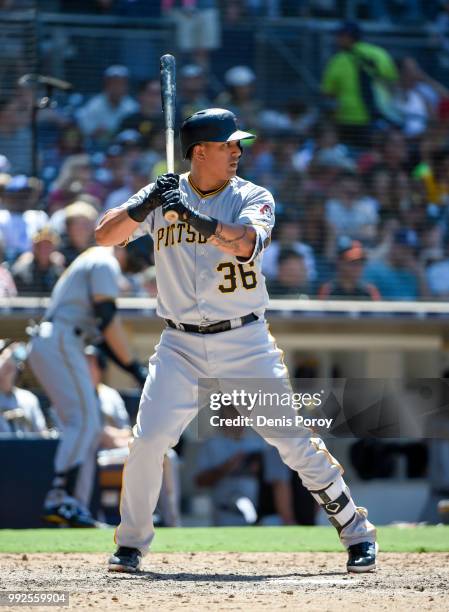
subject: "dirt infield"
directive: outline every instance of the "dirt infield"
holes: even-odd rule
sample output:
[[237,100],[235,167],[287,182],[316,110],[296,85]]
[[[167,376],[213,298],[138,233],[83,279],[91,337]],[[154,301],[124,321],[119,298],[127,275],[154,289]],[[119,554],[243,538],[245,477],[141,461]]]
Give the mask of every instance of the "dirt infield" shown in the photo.
[[[70,592],[70,609],[83,610],[247,610],[274,610],[278,609],[316,611],[325,612],[393,609],[403,611],[418,610],[449,611],[449,553],[426,553],[418,554],[380,553],[380,566],[377,572],[363,575],[347,574],[344,570],[346,555],[333,553],[217,553],[152,554],[145,558],[142,572],[136,575],[112,574],[105,571],[107,555],[87,554],[34,554],[26,555],[0,554],[1,591],[10,590],[43,591],[54,590]],[[32,610],[49,609],[33,607]]]

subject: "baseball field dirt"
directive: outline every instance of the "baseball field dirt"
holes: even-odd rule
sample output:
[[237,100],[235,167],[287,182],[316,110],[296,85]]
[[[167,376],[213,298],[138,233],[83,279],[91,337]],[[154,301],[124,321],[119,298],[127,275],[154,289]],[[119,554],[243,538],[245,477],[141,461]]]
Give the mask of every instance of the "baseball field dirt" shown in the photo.
[[[94,553],[54,553],[0,554],[1,590],[42,591],[68,591],[70,595],[70,606],[64,609],[109,611],[114,610],[275,610],[279,609],[324,612],[372,610],[397,610],[407,612],[414,610],[449,611],[449,553],[380,553],[378,572],[363,575],[347,574],[344,569],[346,553],[248,553],[194,552],[188,553],[153,553],[145,558],[142,572],[136,575],[107,573],[106,568],[107,555]],[[32,610],[49,609],[32,606]]]

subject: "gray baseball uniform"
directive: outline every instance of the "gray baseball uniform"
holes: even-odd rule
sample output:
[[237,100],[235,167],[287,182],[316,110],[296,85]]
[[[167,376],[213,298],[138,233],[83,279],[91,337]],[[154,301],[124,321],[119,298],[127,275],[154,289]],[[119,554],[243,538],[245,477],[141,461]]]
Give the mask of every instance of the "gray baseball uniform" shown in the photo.
[[85,343],[100,336],[93,310],[94,295],[105,296],[115,299],[119,292],[118,283],[120,268],[111,248],[94,247],[81,254],[69,267],[58,281],[52,293],[50,305],[30,344],[29,363],[34,373],[50,399],[57,413],[62,429],[62,436],[56,452],[55,463],[55,473],[63,473],[83,463],[86,458],[95,454],[102,426],[95,393],[84,352]]
[[[162,462],[167,449],[175,444],[198,410],[198,378],[238,379],[275,379],[288,388],[288,373],[282,359],[282,354],[269,332],[263,315],[267,302],[267,294],[261,268],[261,253],[268,242],[274,222],[274,200],[268,191],[238,177],[233,178],[214,193],[202,194],[191,184],[188,173],[180,176],[179,189],[192,207],[226,223],[239,223],[253,226],[257,234],[254,252],[246,262],[224,253],[210,244],[188,224],[180,222],[170,224],[164,220],[161,208],[156,209],[140,224],[130,239],[149,233],[153,236],[158,290],[158,314],[173,323],[163,333],[149,364],[149,373],[142,395],[129,458],[125,468],[121,504],[121,522],[116,531],[117,545],[137,548],[143,553],[147,552],[154,535],[153,526],[149,520],[157,502],[162,476]],[[268,442],[277,447],[284,462],[299,473],[303,482],[319,503],[325,507],[345,546],[375,539],[375,528],[367,519],[367,511],[356,507],[342,478],[342,468],[327,450],[321,439],[314,437],[308,429],[299,437],[267,437]],[[231,322],[229,331],[204,334],[185,331],[183,324],[206,325],[226,320]],[[125,203],[123,208],[145,197],[151,186],[147,186]],[[244,326],[241,318],[252,313],[259,318]]]

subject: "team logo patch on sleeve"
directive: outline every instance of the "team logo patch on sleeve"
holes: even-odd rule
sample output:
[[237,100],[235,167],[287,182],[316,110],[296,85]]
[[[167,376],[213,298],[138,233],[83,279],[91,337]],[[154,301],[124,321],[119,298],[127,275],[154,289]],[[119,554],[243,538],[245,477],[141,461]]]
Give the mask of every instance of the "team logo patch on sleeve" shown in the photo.
[[261,215],[268,219],[271,219],[273,212],[271,206],[268,204],[264,204],[260,209],[259,211]]

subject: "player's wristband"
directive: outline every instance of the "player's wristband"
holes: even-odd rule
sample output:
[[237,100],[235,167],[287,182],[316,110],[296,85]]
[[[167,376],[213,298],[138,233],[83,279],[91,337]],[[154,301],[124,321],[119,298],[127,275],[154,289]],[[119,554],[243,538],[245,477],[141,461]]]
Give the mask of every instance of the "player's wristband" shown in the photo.
[[207,239],[209,239],[215,232],[218,224],[218,220],[207,215],[190,210],[190,214],[189,214],[187,219],[188,223]]
[[139,223],[143,222],[151,211],[158,205],[158,193],[154,188],[147,197],[143,201],[135,203],[130,204],[126,210],[129,217],[133,220]]

